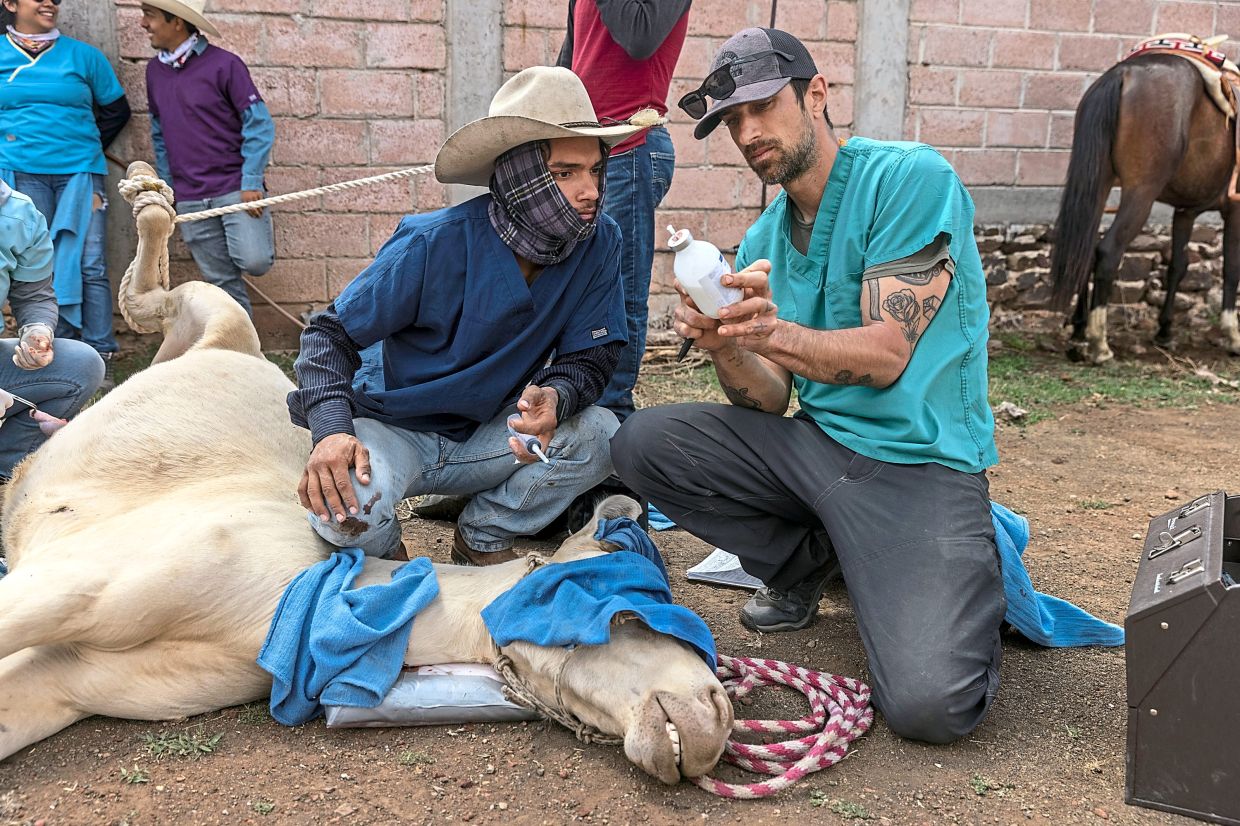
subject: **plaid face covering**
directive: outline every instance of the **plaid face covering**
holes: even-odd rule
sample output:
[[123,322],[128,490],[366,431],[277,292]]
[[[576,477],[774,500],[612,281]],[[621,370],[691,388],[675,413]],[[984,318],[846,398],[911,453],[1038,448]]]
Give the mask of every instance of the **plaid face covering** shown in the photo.
[[[594,232],[598,220],[583,221],[556,184],[549,171],[538,141],[523,143],[498,157],[490,183],[490,191],[493,197],[489,210],[490,221],[502,241],[517,254],[541,266],[553,265],[569,257],[576,245]],[[602,203],[606,177],[605,168],[607,152],[604,146],[604,166],[599,178],[599,210]]]

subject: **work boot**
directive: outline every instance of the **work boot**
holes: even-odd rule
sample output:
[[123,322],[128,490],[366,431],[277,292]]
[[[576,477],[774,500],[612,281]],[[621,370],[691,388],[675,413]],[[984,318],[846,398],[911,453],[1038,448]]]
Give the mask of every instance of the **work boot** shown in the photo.
[[456,564],[470,566],[486,566],[511,561],[517,558],[517,554],[511,549],[492,552],[486,552],[478,551],[469,546],[462,534],[458,524],[454,532],[451,560]]
[[103,360],[105,367],[104,377],[97,391],[105,394],[116,387],[114,364],[117,353],[99,353]]
[[423,496],[417,504],[411,507],[411,513],[421,519],[453,522],[458,518],[470,501],[470,496],[428,494]]
[[741,610],[740,617],[742,624],[751,630],[767,633],[801,630],[809,626],[815,619],[820,598],[827,584],[840,575],[841,571],[838,560],[833,554],[826,564],[809,577],[787,590],[766,587],[760,588]]

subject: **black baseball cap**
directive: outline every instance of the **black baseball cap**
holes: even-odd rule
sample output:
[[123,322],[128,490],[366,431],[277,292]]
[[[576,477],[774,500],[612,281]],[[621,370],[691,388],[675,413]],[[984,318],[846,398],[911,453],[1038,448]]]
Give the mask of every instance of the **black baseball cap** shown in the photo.
[[[729,96],[714,103],[695,127],[694,136],[701,141],[715,129],[723,112],[733,106],[770,97],[782,90],[791,79],[809,79],[818,74],[816,64],[803,43],[793,35],[778,29],[752,27],[742,30],[725,42],[713,59],[710,72],[714,73],[724,66],[729,66],[729,72],[735,84],[735,89]],[[767,54],[752,60],[745,59],[762,53]]]

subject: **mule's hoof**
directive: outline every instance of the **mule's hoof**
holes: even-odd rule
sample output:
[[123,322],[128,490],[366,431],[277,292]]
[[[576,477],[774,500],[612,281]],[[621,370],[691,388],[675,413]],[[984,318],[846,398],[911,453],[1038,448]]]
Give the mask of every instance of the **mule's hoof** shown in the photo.
[[1082,343],[1071,342],[1065,352],[1067,357],[1070,361],[1079,363],[1087,361],[1087,351],[1085,345]]

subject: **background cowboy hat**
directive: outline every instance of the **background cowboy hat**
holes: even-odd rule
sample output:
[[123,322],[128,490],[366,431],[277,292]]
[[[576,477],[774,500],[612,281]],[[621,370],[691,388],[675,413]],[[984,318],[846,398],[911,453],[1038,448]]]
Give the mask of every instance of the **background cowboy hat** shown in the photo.
[[204,18],[204,10],[205,0],[142,0],[142,4],[150,6],[170,13],[190,23],[199,30],[211,36],[220,37],[219,31]]
[[452,134],[439,150],[435,163],[435,175],[440,182],[488,186],[496,158],[508,150],[530,141],[570,137],[596,137],[610,147],[641,130],[665,122],[654,110],[644,109],[635,114],[628,122],[604,126],[599,124],[585,87],[577,76],[566,68],[537,66],[523,70],[507,81],[494,96],[487,116],[467,124]]

